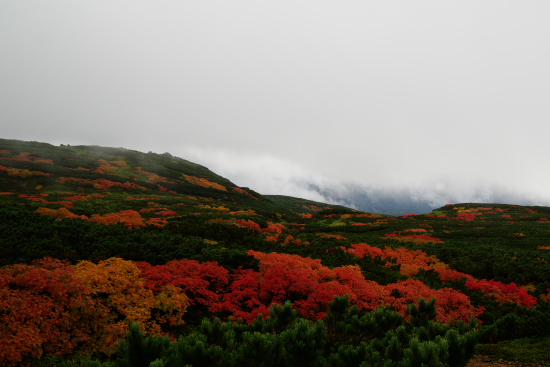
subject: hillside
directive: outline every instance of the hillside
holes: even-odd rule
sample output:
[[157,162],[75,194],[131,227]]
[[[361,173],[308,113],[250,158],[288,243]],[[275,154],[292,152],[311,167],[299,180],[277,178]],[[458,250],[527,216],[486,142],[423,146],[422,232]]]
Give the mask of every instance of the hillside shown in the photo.
[[[272,365],[354,365],[397,366],[422,364],[464,366],[474,352],[475,341],[481,342],[480,352],[530,361],[548,361],[550,309],[550,207],[468,203],[448,205],[422,215],[388,216],[286,196],[266,195],[238,186],[202,166],[168,154],[144,153],[126,149],[89,146],[55,146],[44,143],[0,139],[0,341],[9,347],[0,352],[0,365],[87,365],[125,365],[132,354],[149,352],[156,365],[200,365],[197,355],[215,365],[259,365],[254,356],[258,349],[273,357]],[[120,344],[133,321],[149,336],[143,340],[138,329],[132,329],[134,339]],[[297,350],[296,335],[311,340]],[[227,322],[229,316],[242,322],[216,324],[215,317]],[[181,338],[176,344],[164,337]],[[296,356],[308,357],[306,364]]]
[[353,213],[358,211],[344,206],[338,205],[333,205],[295,197],[280,195],[265,195],[264,197],[272,201],[273,202],[290,209],[296,213],[309,214],[318,213],[322,211],[330,211],[339,210],[343,213]]

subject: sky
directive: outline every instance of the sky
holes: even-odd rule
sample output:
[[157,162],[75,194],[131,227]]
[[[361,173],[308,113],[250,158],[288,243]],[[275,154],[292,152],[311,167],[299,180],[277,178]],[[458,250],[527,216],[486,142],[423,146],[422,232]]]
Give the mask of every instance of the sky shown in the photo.
[[57,144],[113,146],[175,155],[204,165],[239,185],[266,194],[283,194],[323,201],[338,201],[311,189],[311,184],[336,191],[345,189],[407,190],[411,195],[435,203],[503,200],[515,204],[550,205],[550,170],[546,168],[550,155],[550,29],[548,1],[468,0],[369,1],[283,0],[272,1],[102,0],[1,0],[0,13],[0,137]]

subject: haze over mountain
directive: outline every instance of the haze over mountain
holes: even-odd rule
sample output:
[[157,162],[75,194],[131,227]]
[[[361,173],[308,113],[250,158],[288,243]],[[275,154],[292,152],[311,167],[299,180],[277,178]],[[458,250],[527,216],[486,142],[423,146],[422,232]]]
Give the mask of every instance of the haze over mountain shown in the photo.
[[[287,162],[271,157],[242,156],[220,152],[205,154],[192,149],[185,150],[184,157],[205,165],[242,186],[248,186],[263,194],[284,195],[299,197],[322,202],[342,205],[366,211],[398,215],[410,213],[415,214],[425,213],[447,204],[467,202],[482,203],[505,203],[509,204],[549,206],[550,200],[545,194],[532,191],[526,186],[524,191],[508,182],[497,183],[490,180],[474,180],[470,178],[445,176],[432,180],[422,180],[417,176],[404,176],[401,182],[384,181],[375,175],[363,182],[314,173],[299,166],[293,162]],[[349,170],[355,169],[351,165]]]
[[266,194],[284,194],[316,200],[346,203],[357,208],[416,212],[454,202],[498,202],[518,204],[550,205],[550,171],[544,169],[549,152],[550,80],[548,37],[550,3],[543,1],[518,2],[507,0],[475,2],[442,2],[434,0],[379,2],[278,1],[271,4],[246,0],[197,2],[126,0],[69,1],[5,0],[0,3],[0,122],[3,138],[76,145],[120,146],[140,151],[167,152],[202,164],[238,183]]

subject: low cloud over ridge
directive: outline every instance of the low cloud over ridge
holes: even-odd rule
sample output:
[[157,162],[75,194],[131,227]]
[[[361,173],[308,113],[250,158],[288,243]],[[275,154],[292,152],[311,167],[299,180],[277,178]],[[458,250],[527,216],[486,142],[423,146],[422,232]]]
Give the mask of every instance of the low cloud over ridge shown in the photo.
[[239,186],[245,186],[263,194],[285,195],[303,198],[316,201],[343,205],[360,210],[391,214],[424,213],[447,204],[467,202],[550,206],[550,198],[536,193],[527,193],[493,183],[464,179],[443,178],[412,183],[403,178],[402,182],[387,186],[365,182],[352,182],[312,172],[297,164],[271,156],[251,155],[229,151],[203,149],[195,147],[181,150],[183,157],[206,166],[217,173],[229,179]]

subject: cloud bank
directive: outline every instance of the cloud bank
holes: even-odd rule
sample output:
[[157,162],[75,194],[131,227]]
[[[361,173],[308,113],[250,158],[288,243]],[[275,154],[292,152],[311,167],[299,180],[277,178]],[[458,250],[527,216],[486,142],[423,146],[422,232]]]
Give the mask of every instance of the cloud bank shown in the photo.
[[297,164],[270,156],[254,156],[219,150],[210,151],[194,147],[182,150],[178,152],[187,158],[204,165],[241,186],[247,186],[263,194],[285,195],[304,198],[316,201],[343,205],[361,210],[393,214],[424,213],[447,204],[468,202],[483,203],[504,203],[526,205],[550,206],[550,197],[535,191],[528,193],[524,190],[511,188],[505,184],[499,185],[497,183],[445,177],[431,181],[411,182],[404,178],[401,182],[386,186],[378,184],[371,184],[359,181],[344,180],[312,172]]
[[549,203],[550,170],[545,169],[550,150],[550,92],[549,1],[488,0],[481,2],[443,2],[436,0],[378,2],[317,0],[262,2],[247,0],[176,1],[108,0],[77,2],[70,0],[4,0],[0,2],[0,118],[2,137],[55,143],[121,146],[142,151],[170,152],[184,156],[193,153],[207,165],[241,184],[265,193],[291,194],[315,199],[363,201],[351,194],[358,187],[371,192],[370,199],[394,192],[394,198],[406,195],[411,202],[500,201]]

